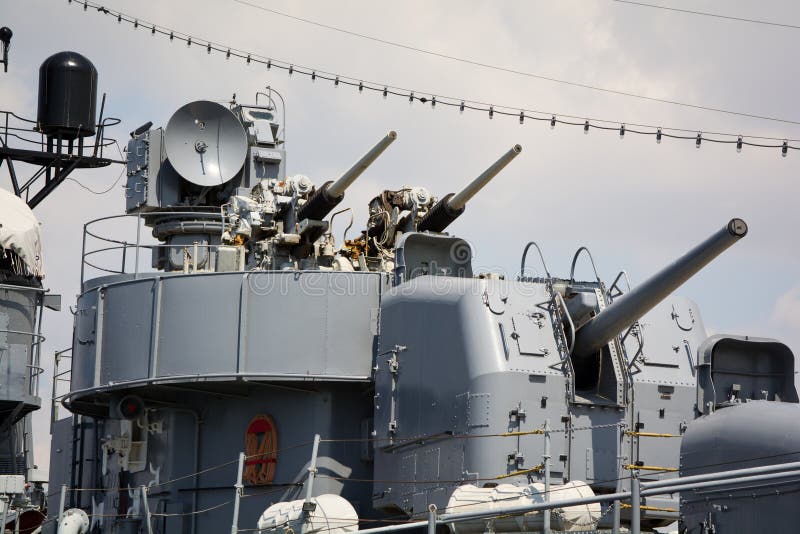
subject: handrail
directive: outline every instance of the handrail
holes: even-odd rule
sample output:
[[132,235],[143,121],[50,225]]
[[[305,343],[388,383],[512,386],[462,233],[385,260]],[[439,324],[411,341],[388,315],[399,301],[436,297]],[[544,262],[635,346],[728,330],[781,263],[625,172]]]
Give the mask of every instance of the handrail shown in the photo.
[[26,336],[30,336],[33,338],[38,338],[36,341],[32,342],[32,345],[42,343],[47,339],[42,334],[34,332],[22,331],[16,330],[0,329],[0,333],[7,333],[21,335]]
[[21,290],[25,290],[43,293],[43,294],[49,292],[46,289],[39,287],[25,285],[21,285],[5,284],[0,283],[0,289]]
[[[230,218],[215,206],[188,206],[186,210],[178,208],[167,211],[157,211],[149,213],[136,213],[105,216],[88,221],[84,225],[81,258],[81,285],[86,281],[86,267],[108,274],[138,274],[140,270],[139,259],[139,251],[143,249],[152,251],[158,249],[201,249],[210,251],[218,249],[221,245],[211,244],[183,245],[170,245],[162,243],[142,243],[142,223],[151,224],[155,221],[198,220],[218,221],[224,229]],[[124,240],[113,237],[95,229],[96,226],[117,220],[126,220],[136,219],[135,239]],[[104,261],[89,261],[90,256],[121,250],[121,258],[112,261],[114,266],[103,265]],[[133,249],[135,253],[132,266],[128,267],[128,249]],[[113,246],[101,246],[93,249],[93,240]]]
[[33,124],[34,124],[38,123],[34,120],[28,119],[20,116],[13,112],[4,110],[0,110],[0,114],[4,114],[8,116],[9,115],[19,120]]
[[575,253],[572,260],[570,272],[570,283],[574,284],[575,280],[574,275],[576,264],[581,252],[585,252],[588,256],[597,282],[600,286],[602,284],[592,255],[589,249],[585,246],[580,246]]
[[[631,287],[630,279],[626,270],[622,269],[614,280],[609,288],[608,292],[609,300],[612,300],[618,296],[624,294],[619,286],[619,283],[623,278],[625,281],[629,292]],[[613,293],[616,288],[617,293],[615,296]]]
[[526,278],[524,274],[525,273],[526,261],[528,252],[530,247],[533,246],[535,247],[538,253],[547,278],[549,280],[551,276],[548,269],[541,249],[537,242],[533,241],[529,241],[526,245],[523,251],[520,268],[519,280],[523,282]]
[[[28,370],[26,378],[26,383],[28,394],[34,396],[38,396],[38,377],[43,373],[43,369],[39,365],[41,346],[47,338],[39,332],[33,332],[5,329],[0,329],[0,333],[13,334],[32,338],[30,344],[31,349],[26,369]],[[41,315],[41,303],[37,303],[37,317],[40,322]]]
[[451,513],[437,514],[435,507],[431,508],[428,519],[395,525],[359,530],[359,534],[376,534],[427,526],[430,532],[435,531],[435,526],[474,520],[489,520],[503,516],[527,514],[531,512],[608,502],[623,502],[630,501],[634,509],[631,519],[631,532],[640,532],[640,510],[648,510],[639,502],[641,497],[686,491],[698,488],[705,488],[800,476],[800,461],[782,464],[676,478],[653,482],[640,482],[637,476],[631,477],[631,492],[621,491],[608,494],[598,494],[588,497],[559,500],[546,499],[542,502],[534,502],[533,498],[529,504],[500,506],[494,508]]
[[563,314],[566,318],[569,325],[571,333],[570,340],[568,343],[568,354],[571,355],[573,350],[574,346],[576,331],[575,326],[565,302],[561,294],[557,292],[554,295],[555,300],[560,303],[560,308],[563,312]]
[[[53,429],[53,425],[58,421],[59,407],[63,403],[61,402],[69,393],[69,391],[61,395],[58,395],[58,384],[64,382],[71,382],[71,366],[67,369],[63,371],[59,371],[60,364],[62,359],[72,359],[72,347],[55,352],[54,357],[51,402],[51,413],[50,430],[52,435]],[[65,374],[70,376],[64,379]]]

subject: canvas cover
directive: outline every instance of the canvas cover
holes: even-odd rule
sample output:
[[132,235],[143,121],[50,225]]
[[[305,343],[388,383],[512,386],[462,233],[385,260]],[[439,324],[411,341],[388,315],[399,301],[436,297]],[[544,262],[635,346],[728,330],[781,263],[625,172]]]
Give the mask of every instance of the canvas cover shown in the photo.
[[43,277],[41,250],[40,227],[38,220],[25,202],[7,190],[0,189],[0,246],[5,250],[13,251],[25,265],[29,273],[39,277]]

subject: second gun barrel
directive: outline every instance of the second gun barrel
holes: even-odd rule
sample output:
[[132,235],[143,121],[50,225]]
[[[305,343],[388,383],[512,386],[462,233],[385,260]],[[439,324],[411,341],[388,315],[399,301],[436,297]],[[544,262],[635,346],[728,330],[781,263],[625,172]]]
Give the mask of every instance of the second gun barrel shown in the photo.
[[522,150],[522,146],[516,143],[512,148],[507,151],[503,156],[477,177],[467,186],[450,198],[448,202],[448,206],[451,210],[458,211],[465,207],[466,203],[519,154]]
[[442,232],[465,211],[466,203],[476,194],[512,160],[522,151],[521,145],[516,144],[468,185],[456,194],[451,193],[440,199],[428,212],[419,223],[417,227],[418,231]]

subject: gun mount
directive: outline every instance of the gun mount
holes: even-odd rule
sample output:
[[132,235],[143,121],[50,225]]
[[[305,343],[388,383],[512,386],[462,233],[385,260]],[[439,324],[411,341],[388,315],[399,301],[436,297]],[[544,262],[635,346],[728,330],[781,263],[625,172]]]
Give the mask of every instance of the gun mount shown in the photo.
[[579,360],[593,355],[622,331],[653,308],[666,297],[747,233],[747,225],[742,219],[734,218],[724,227],[666,267],[626,294],[614,301],[604,310],[585,323],[576,333],[573,357]]
[[362,270],[378,270],[391,271],[394,266],[394,248],[401,235],[411,232],[442,232],[465,211],[466,203],[475,195],[513,159],[522,151],[521,145],[516,144],[493,164],[458,193],[452,193],[438,200],[426,188],[417,186],[404,186],[397,190],[385,190],[371,200],[369,204],[369,216],[366,229],[359,238],[345,242],[341,253],[351,260],[356,268]]
[[516,144],[510,149],[493,164],[458,193],[452,193],[444,197],[433,206],[418,224],[417,231],[423,231],[442,232],[464,212],[467,202],[484,187],[506,166],[517,156],[522,152],[522,145]]
[[329,213],[343,200],[345,191],[388,147],[397,137],[397,132],[389,131],[378,143],[335,181],[327,182],[317,189],[298,212],[298,222],[306,219],[321,220]]

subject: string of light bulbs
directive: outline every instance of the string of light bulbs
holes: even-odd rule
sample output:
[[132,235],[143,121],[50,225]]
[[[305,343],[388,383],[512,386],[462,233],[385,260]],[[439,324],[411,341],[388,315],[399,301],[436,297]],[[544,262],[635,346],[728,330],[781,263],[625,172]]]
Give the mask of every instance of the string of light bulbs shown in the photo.
[[467,111],[484,113],[490,120],[497,116],[516,117],[521,125],[526,121],[548,122],[553,129],[558,125],[581,127],[586,135],[593,129],[604,131],[616,131],[622,140],[627,134],[633,134],[654,137],[658,144],[663,138],[694,141],[697,148],[701,147],[703,142],[735,145],[738,153],[745,147],[779,149],[782,156],[787,157],[789,150],[800,150],[800,140],[681,128],[659,126],[576,116],[567,114],[546,112],[506,105],[499,105],[457,97],[438,95],[432,92],[415,90],[338,74],[313,68],[239,49],[189,34],[117,11],[87,0],[67,0],[69,4],[75,4],[83,8],[84,13],[90,8],[101,14],[116,19],[119,24],[125,23],[150,32],[152,36],[160,36],[206,50],[209,55],[215,53],[224,55],[227,60],[233,57],[246,63],[264,65],[268,71],[273,68],[287,72],[289,76],[296,75],[305,76],[313,82],[319,79],[332,83],[333,87],[344,86],[355,87],[360,93],[366,91],[381,94],[386,100],[389,96],[407,99],[409,103],[419,102],[425,105],[456,108],[462,113]]
[[427,49],[366,34],[324,23],[319,21],[297,16],[245,0],[231,0],[241,5],[264,12],[350,36],[405,50],[495,71],[521,76],[588,90],[654,102],[718,113],[795,125],[800,125],[800,121],[715,107],[672,99],[655,97],[624,90],[616,89],[572,80],[568,80],[507,66],[498,65],[458,56],[440,51]]

